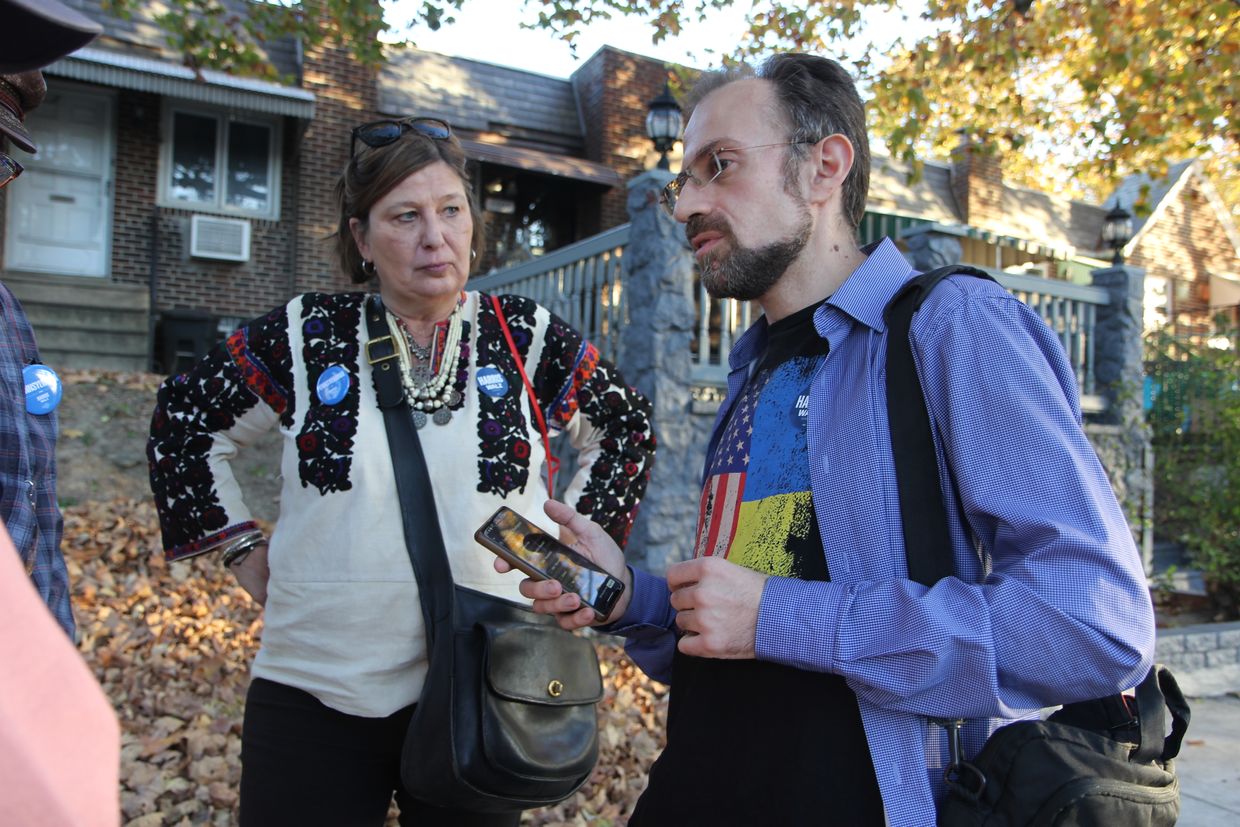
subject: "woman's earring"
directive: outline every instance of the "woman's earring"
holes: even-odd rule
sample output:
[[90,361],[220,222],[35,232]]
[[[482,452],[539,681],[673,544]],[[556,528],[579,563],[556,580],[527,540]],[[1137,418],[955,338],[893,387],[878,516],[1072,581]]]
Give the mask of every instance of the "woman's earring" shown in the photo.
[[361,265],[362,272],[369,277],[373,277],[376,273],[375,267],[372,261],[363,259]]
[[471,249],[471,260],[473,260],[477,258],[477,251],[473,249]]

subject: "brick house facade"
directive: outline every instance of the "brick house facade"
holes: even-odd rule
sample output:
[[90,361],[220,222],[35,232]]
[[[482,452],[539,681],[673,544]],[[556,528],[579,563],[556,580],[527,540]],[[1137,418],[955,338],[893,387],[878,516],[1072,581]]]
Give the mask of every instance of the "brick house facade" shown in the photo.
[[1146,314],[1147,326],[1169,324],[1178,332],[1186,334],[1209,333],[1213,316],[1221,315],[1240,327],[1240,236],[1209,181],[1200,172],[1194,163],[1179,170],[1179,175],[1142,223],[1126,248],[1126,261],[1147,271]]
[[[156,366],[169,350],[164,322],[181,315],[206,315],[221,333],[302,291],[355,289],[339,271],[330,237],[336,229],[332,187],[348,156],[348,129],[370,119],[415,114],[441,117],[452,123],[476,167],[475,192],[495,233],[482,272],[552,250],[625,222],[626,181],[656,163],[658,157],[644,131],[647,107],[677,66],[610,47],[601,48],[567,80],[410,49],[393,52],[380,71],[364,70],[340,48],[269,44],[272,59],[290,81],[270,85],[215,74],[186,81],[176,59],[139,22],[108,19],[97,0],[69,0],[105,26],[105,34],[87,49],[47,69],[50,94],[71,93],[105,102],[112,114],[98,144],[112,154],[99,179],[107,207],[100,279],[11,265],[5,232],[0,238],[4,280],[29,307],[44,350],[68,366]],[[964,241],[964,261],[1003,268],[1037,268],[1045,276],[1068,278],[1110,260],[1100,241],[1101,222],[1110,204],[1086,205],[1004,185],[998,157],[966,141],[947,164],[927,163],[921,183],[909,185],[901,165],[876,154],[863,241],[929,222],[956,227]],[[1131,262],[1147,269],[1149,284],[1166,289],[1167,319],[1197,326],[1240,284],[1240,251],[1236,227],[1195,165],[1177,165],[1164,183],[1127,181],[1115,195],[1130,205],[1134,186],[1145,186],[1152,209],[1126,251]],[[204,111],[222,124],[254,117],[272,133],[270,210],[238,215],[226,205],[179,204],[170,194],[170,111]],[[249,228],[249,253],[241,260],[217,260],[191,254],[191,222],[202,215],[234,219]],[[9,203],[18,187],[30,192],[35,171],[0,194],[0,225],[17,226]],[[84,316],[77,345],[56,343],[58,319]],[[102,320],[98,308],[109,303],[129,321]],[[121,325],[131,325],[126,346],[108,344]],[[51,129],[36,110],[29,120],[36,136]]]
[[[662,91],[669,75],[669,66],[651,59],[605,46],[574,73],[573,78],[584,122],[594,125],[586,134],[587,157],[613,168],[626,180],[654,166],[658,157],[645,133],[646,105]],[[625,206],[626,192],[615,188],[604,195],[595,233],[625,222],[629,219]]]

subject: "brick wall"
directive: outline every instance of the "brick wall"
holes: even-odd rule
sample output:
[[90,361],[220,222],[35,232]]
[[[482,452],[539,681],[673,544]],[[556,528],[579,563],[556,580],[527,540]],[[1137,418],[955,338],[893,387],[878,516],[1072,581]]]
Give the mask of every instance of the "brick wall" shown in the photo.
[[952,152],[951,186],[959,208],[962,222],[975,227],[1000,231],[1006,230],[1002,205],[1003,188],[1000,158],[997,151],[991,151],[966,136]]
[[1209,291],[1210,273],[1240,273],[1240,259],[1213,206],[1206,197],[1196,176],[1190,173],[1190,178],[1164,207],[1148,230],[1140,236],[1127,262],[1146,269],[1148,277],[1167,278],[1171,309],[1170,319],[1184,332],[1200,332],[1209,326]]
[[[204,310],[216,316],[250,318],[286,300],[289,294],[288,266],[295,227],[295,206],[292,195],[295,188],[287,171],[291,154],[284,152],[281,200],[281,221],[251,219],[251,259],[246,262],[221,262],[189,258],[189,226],[194,210],[158,207],[161,98],[147,93],[123,92],[118,97],[117,168],[114,203],[111,267],[114,282],[148,286],[152,273],[152,257],[156,282],[155,310],[184,309]],[[286,134],[296,126],[286,118]]]
[[[589,159],[609,166],[617,171],[626,181],[657,164],[658,156],[644,130],[648,102],[660,93],[668,76],[668,67],[662,62],[605,46],[575,73],[579,105],[586,125],[586,152]],[[616,187],[603,195],[598,227],[594,231],[605,230],[628,221],[625,187]]]
[[302,87],[316,95],[316,113],[301,142],[299,155],[293,162],[300,186],[296,262],[296,292],[358,290],[341,272],[334,258],[334,239],[328,238],[336,230],[337,214],[332,192],[335,182],[348,160],[349,134],[352,127],[376,117],[378,96],[375,72],[357,64],[340,48],[328,46],[306,49]]
[[156,94],[122,91],[117,98],[115,177],[112,222],[111,272],[114,282],[135,285],[148,285],[151,273],[152,230],[157,192],[160,143],[161,98]]

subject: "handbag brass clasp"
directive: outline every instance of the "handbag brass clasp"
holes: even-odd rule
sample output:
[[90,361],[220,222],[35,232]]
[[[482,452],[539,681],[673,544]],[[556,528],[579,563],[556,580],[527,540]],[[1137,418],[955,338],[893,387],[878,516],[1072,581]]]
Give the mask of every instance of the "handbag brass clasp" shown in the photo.
[[563,694],[564,688],[564,684],[559,679],[552,679],[547,686],[548,695],[552,697],[559,697]]

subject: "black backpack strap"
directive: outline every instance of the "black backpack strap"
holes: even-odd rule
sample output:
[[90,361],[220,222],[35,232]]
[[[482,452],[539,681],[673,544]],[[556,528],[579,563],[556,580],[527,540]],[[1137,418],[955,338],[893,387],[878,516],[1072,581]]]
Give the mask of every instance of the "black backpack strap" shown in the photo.
[[[1156,676],[1157,682],[1156,686],[1157,692],[1149,692],[1146,699],[1142,697],[1139,687],[1137,695],[1140,715],[1143,719],[1147,709],[1156,705],[1161,712],[1164,703],[1172,717],[1171,730],[1161,742],[1157,739],[1166,731],[1162,728],[1163,720],[1160,714],[1158,724],[1150,735],[1150,743],[1155,744],[1161,743],[1163,748],[1157,759],[1165,762],[1175,758],[1179,752],[1191,718],[1189,706],[1172,673],[1164,666],[1157,664],[1152,669],[1151,676]],[[1143,751],[1145,748],[1145,729],[1143,728]],[[1153,682],[1147,678],[1147,682]]]
[[887,305],[884,315],[888,328],[886,364],[887,404],[891,440],[896,472],[909,578],[929,586],[954,573],[954,563],[929,416],[916,370],[909,338],[912,318],[933,289],[945,277],[957,273],[994,280],[990,275],[978,269],[960,265],[950,265],[925,272],[908,281]]

